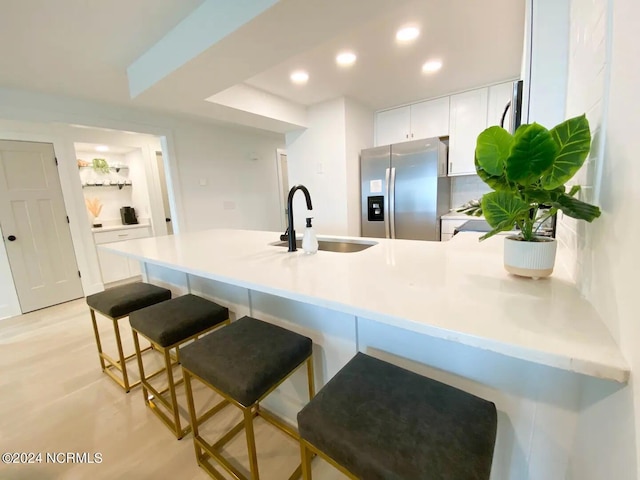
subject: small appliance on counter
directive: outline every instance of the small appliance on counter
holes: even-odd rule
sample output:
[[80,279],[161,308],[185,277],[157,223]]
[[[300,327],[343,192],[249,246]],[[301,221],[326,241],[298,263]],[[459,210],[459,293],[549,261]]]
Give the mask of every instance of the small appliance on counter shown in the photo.
[[120,208],[121,220],[123,225],[127,225],[138,224],[138,220],[136,216],[135,209],[129,206],[125,206]]

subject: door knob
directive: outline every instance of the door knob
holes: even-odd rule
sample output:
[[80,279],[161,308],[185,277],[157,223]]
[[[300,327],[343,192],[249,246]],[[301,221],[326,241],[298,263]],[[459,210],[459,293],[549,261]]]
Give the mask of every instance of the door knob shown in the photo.
[[9,235],[7,238],[8,240],[13,242],[14,240],[15,242],[16,238],[14,235]]

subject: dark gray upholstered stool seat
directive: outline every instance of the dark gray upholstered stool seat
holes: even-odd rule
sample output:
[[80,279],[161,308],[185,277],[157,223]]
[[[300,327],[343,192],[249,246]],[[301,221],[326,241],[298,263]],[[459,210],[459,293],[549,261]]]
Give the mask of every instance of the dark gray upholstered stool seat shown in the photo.
[[465,392],[359,352],[345,367],[339,371],[298,415],[299,432],[303,442],[303,464],[305,455],[305,443],[311,445],[311,450],[331,459],[354,477],[369,480],[484,480],[489,479],[497,427],[497,416],[494,404]]
[[167,347],[180,342],[229,319],[229,310],[211,301],[192,294],[188,294],[135,311],[130,316],[131,327],[162,347]]
[[[132,312],[130,318],[145,403],[180,440],[190,429],[189,425],[182,429],[175,386],[183,380],[174,381],[173,366],[177,364],[172,362],[170,351],[175,348],[177,362],[180,358],[181,345],[219,326],[229,323],[229,310],[211,301],[192,294],[181,296]],[[145,337],[164,357],[164,369],[151,375],[146,375],[138,335]],[[149,382],[151,378],[166,371],[168,386],[166,390],[159,391]],[[163,406],[168,410],[169,416],[158,407]],[[163,396],[166,391],[169,395],[169,400]],[[148,395],[149,390],[154,396]]]
[[[125,356],[122,345],[118,320],[127,316],[134,311],[162,302],[171,298],[171,290],[146,283],[140,282],[111,288],[99,293],[87,296],[86,300],[89,307],[102,371],[115,381],[127,392],[133,387],[139,384],[139,380],[130,385],[126,365],[127,360],[132,359],[136,354]],[[118,361],[103,352],[95,315],[96,311],[112,320],[116,339],[116,344],[118,351]],[[121,378],[115,374],[113,370],[119,370],[122,376]]]
[[[198,464],[214,478],[222,478],[215,475],[208,459],[213,458],[223,467],[238,478],[247,478],[220,454],[221,447],[244,428],[246,432],[251,478],[258,478],[258,469],[253,428],[253,418],[258,414],[298,441],[299,437],[296,431],[273,416],[259,406],[259,402],[306,362],[310,399],[314,394],[312,343],[311,339],[272,324],[249,317],[243,317],[230,325],[195,341],[181,350],[181,359],[194,436],[194,442]],[[195,407],[191,390],[191,380],[195,377],[225,398],[225,403],[232,403],[243,412],[244,420],[238,424],[213,445],[206,442],[198,433],[198,421],[195,416]]]

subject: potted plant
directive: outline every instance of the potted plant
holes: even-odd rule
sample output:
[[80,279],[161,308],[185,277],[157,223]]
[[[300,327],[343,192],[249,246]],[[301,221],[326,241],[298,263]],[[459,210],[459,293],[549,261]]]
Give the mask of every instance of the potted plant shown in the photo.
[[[479,239],[483,240],[500,232],[513,230],[515,225],[519,230],[518,234],[505,237],[504,264],[508,272],[518,275],[536,278],[548,276],[552,273],[555,260],[556,239],[537,236],[536,225],[560,211],[568,216],[590,222],[600,216],[600,208],[575,198],[580,189],[578,184],[568,189],[564,186],[582,166],[589,153],[591,140],[589,124],[585,114],[562,122],[550,130],[536,123],[521,125],[513,135],[497,125],[486,129],[478,136],[475,155],[476,170],[480,178],[495,191],[483,195],[481,202],[481,211],[492,230]],[[551,207],[543,219],[537,218],[540,206]]]

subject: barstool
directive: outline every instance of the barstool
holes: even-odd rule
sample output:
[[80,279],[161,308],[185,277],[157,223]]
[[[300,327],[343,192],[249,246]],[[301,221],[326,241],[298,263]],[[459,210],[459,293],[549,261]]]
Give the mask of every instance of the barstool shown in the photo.
[[[125,357],[123,349],[118,321],[136,310],[153,305],[171,298],[171,291],[167,289],[146,283],[141,282],[128,284],[108,289],[102,292],[85,297],[89,308],[102,371],[110,377],[128,393],[130,389],[138,385],[140,381],[130,384],[127,372],[126,362],[134,357],[135,353]],[[95,311],[112,320],[114,328],[119,361],[117,361],[103,351],[95,315]],[[120,370],[122,378],[118,377],[112,370]],[[144,351],[152,348],[148,347]],[[107,366],[104,361],[108,362]]]
[[[209,300],[190,294],[182,296],[141,309],[131,313],[130,319],[145,403],[179,439],[190,431],[190,427],[181,428],[180,416],[175,387],[184,380],[174,381],[173,368],[180,360],[180,346],[218,327],[229,324],[229,310]],[[164,357],[164,368],[148,376],[145,375],[144,365],[138,335],[143,336]],[[166,371],[168,386],[160,392],[149,383],[152,378]],[[168,410],[170,417],[158,408],[160,404]],[[174,347],[176,363],[172,362],[171,351]],[[169,392],[169,401],[163,396]],[[148,395],[149,390],[154,396]]]
[[444,480],[489,480],[497,426],[497,416],[494,404],[452,387],[358,352],[298,414],[304,480],[311,480],[311,452],[320,455],[352,479],[381,480],[385,479],[404,480],[433,479]]
[[[194,439],[197,463],[215,479],[223,478],[207,461],[212,458],[235,478],[246,480],[245,476],[220,454],[219,449],[245,428],[251,476],[253,480],[259,479],[253,423],[253,418],[259,415],[297,441],[300,437],[296,431],[259,406],[260,402],[301,366],[306,363],[307,367],[309,398],[314,396],[314,377],[311,339],[277,326],[249,317],[244,317],[229,326],[214,332],[182,348],[181,359]],[[191,384],[192,376],[212,389],[243,412],[243,420],[212,445],[199,435],[198,427],[203,421],[197,419]],[[302,466],[298,467],[290,478],[299,477]]]

